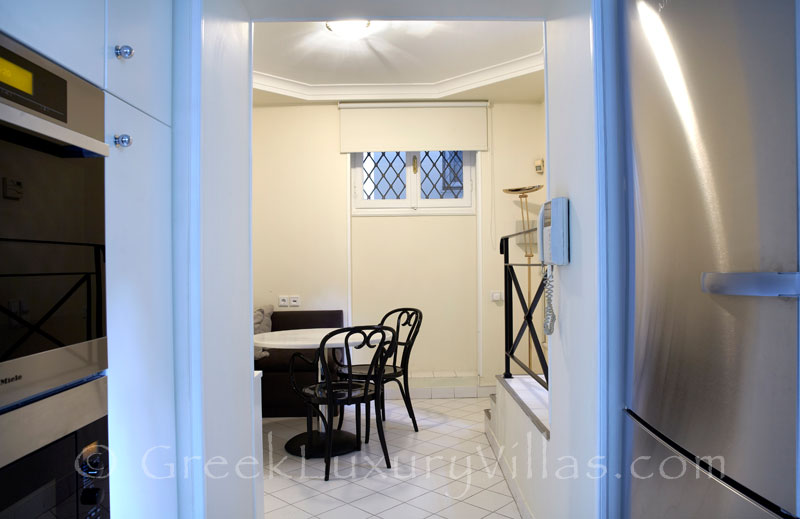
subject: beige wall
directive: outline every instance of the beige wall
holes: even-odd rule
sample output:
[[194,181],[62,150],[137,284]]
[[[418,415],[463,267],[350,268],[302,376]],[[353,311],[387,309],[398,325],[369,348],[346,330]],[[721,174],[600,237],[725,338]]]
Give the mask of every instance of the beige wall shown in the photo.
[[[275,304],[279,295],[300,295],[303,309],[347,308],[347,235],[348,217],[352,227],[352,323],[376,322],[386,310],[398,306],[417,306],[423,310],[424,321],[411,363],[415,371],[481,371],[487,384],[503,369],[503,304],[490,301],[490,291],[503,289],[499,236],[516,231],[521,211],[516,198],[502,192],[502,188],[544,183],[544,175],[534,174],[533,161],[545,155],[544,106],[529,104],[494,104],[490,109],[490,152],[479,154],[481,216],[349,217],[347,198],[349,182],[347,156],[339,153],[339,119],[336,105],[255,108],[253,126],[253,195],[254,305]],[[545,196],[544,190],[530,198],[530,212],[534,219]],[[514,247],[516,261],[524,260],[521,249]],[[478,289],[478,268],[483,273],[483,285]],[[478,251],[479,217],[482,237]],[[479,314],[483,330],[479,337]]]
[[339,153],[338,127],[339,123],[337,106],[254,108],[253,120],[253,288],[254,308],[273,303],[277,308],[279,295],[300,295],[303,310],[342,309],[347,313],[347,220],[348,158]]
[[[483,256],[482,313],[483,331],[482,374],[485,382],[504,370],[504,332],[503,303],[490,301],[491,290],[503,290],[503,262],[499,250],[500,237],[520,230],[521,212],[518,196],[503,193],[502,189],[530,185],[545,184],[546,175],[534,173],[534,160],[545,157],[546,148],[545,129],[545,110],[543,104],[497,104],[492,107],[491,118],[490,152],[482,155],[481,167],[484,172],[481,185],[483,211],[482,216],[483,228],[481,246]],[[541,204],[547,199],[546,188],[529,195],[528,203],[532,224],[535,224]],[[524,250],[514,242],[510,248],[511,262],[525,263]],[[521,324],[521,313],[519,303],[514,299],[515,319],[514,333]],[[533,320],[538,331],[542,330],[543,301]],[[523,289],[527,289],[527,269],[518,267],[517,271]],[[517,350],[517,357],[526,361],[528,354],[527,339]],[[531,274],[534,294],[540,277],[539,269],[533,268]],[[545,339],[540,332],[540,340]]]
[[404,306],[418,307],[423,313],[423,321],[411,361],[412,369],[419,371],[454,371],[477,372],[477,321],[476,283],[477,263],[476,221],[474,216],[413,216],[409,217],[354,217],[352,224],[353,322],[377,322],[387,309]]

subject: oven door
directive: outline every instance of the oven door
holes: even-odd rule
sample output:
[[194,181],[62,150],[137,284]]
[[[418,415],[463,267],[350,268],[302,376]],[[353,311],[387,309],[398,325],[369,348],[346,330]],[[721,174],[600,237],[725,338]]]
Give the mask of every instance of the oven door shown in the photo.
[[109,148],[103,141],[103,92],[0,33],[0,410],[94,375],[107,368],[105,329],[104,160]]
[[0,415],[0,468],[0,519],[21,518],[31,519],[42,518],[109,518],[108,476],[110,471],[107,430],[106,378],[102,377],[92,381]]

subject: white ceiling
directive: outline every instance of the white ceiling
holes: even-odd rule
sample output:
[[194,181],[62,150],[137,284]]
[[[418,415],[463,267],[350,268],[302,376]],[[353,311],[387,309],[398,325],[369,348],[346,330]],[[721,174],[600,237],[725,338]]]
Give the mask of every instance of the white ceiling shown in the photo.
[[264,22],[255,24],[254,49],[254,88],[268,93],[255,92],[254,104],[270,104],[264,100],[273,98],[274,104],[290,104],[284,97],[310,101],[439,99],[459,98],[486,99],[490,96],[502,96],[505,89],[512,91],[515,99],[522,97],[533,102],[539,101],[544,67],[543,26],[541,22],[460,21],[448,22],[388,22],[372,21],[367,37],[355,40],[346,39],[328,30],[323,22]]

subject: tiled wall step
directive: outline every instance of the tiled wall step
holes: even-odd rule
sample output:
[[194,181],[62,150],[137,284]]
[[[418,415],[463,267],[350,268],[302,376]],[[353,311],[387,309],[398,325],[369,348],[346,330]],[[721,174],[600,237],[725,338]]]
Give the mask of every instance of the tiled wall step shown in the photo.
[[[441,372],[447,377],[411,377],[410,384],[411,399],[438,399],[486,397],[495,392],[495,387],[491,385],[482,386],[476,374],[469,373],[462,377],[453,377],[449,376],[452,372]],[[401,399],[400,389],[393,383],[386,386],[386,398],[392,400]]]
[[494,436],[495,432],[494,425],[492,419],[492,409],[484,409],[484,430],[488,436],[490,435]]
[[411,376],[409,382],[412,387],[447,387],[470,386],[479,386],[481,382],[477,375],[471,375],[459,376],[455,375],[451,376],[449,372],[441,372],[444,376],[425,377]]

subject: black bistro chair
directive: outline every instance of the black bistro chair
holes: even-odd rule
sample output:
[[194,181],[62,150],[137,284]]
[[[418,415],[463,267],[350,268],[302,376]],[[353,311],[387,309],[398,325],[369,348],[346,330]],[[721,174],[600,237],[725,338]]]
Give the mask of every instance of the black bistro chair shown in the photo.
[[[307,411],[307,420],[308,446],[312,443],[312,421],[314,414],[321,418],[326,431],[332,431],[334,413],[337,408],[343,409],[347,405],[355,405],[356,419],[356,449],[361,450],[360,406],[363,402],[368,410],[371,402],[376,401],[376,410],[382,398],[384,368],[388,360],[395,354],[397,347],[395,331],[387,326],[376,326],[359,326],[339,329],[327,334],[322,341],[312,361],[299,352],[292,355],[289,367],[292,386],[305,402]],[[365,376],[357,378],[347,372],[337,374],[337,367],[352,367],[351,350],[360,350],[365,349],[374,350],[370,364],[366,365]],[[297,386],[294,374],[295,364],[299,361],[317,367],[321,376],[321,381],[301,388]],[[339,357],[333,367],[329,366],[330,358],[326,354],[327,343],[334,338],[338,341],[344,340],[345,348],[336,348],[343,353],[331,357]],[[327,434],[325,440],[325,480],[329,480],[330,468],[330,461],[333,443],[333,434]],[[390,461],[382,425],[378,419],[378,433],[387,468],[390,468]],[[320,406],[328,406],[324,412]]]
[[[415,431],[419,431],[412,406],[408,382],[410,355],[422,322],[422,312],[415,308],[397,308],[384,315],[379,326],[388,326],[397,331],[397,347],[386,364],[383,379],[384,384],[390,381],[397,383]],[[350,375],[357,380],[369,379],[369,371],[370,365],[361,364],[350,367],[341,365],[338,371],[341,375]],[[384,421],[386,420],[385,407],[385,393],[381,390],[380,399],[380,406],[376,405],[376,415]],[[340,430],[343,423],[344,407],[341,406],[338,426]],[[369,407],[367,407],[366,428],[368,441],[369,429]],[[398,366],[398,355],[402,346],[402,352]]]

